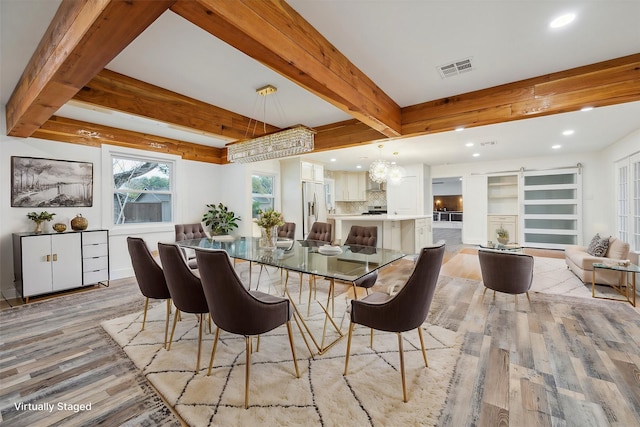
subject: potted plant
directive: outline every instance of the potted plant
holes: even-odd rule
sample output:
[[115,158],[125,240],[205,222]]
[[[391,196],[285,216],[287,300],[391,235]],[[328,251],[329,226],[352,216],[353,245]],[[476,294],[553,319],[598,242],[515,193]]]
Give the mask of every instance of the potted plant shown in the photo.
[[33,212],[29,212],[26,216],[31,220],[35,222],[35,226],[34,233],[41,233],[42,231],[41,226],[44,221],[51,221],[56,214],[54,213],[48,213],[47,210],[39,213]]
[[508,243],[509,239],[509,234],[507,230],[503,228],[501,224],[500,228],[496,229],[496,233],[497,239],[499,243],[504,245]]
[[258,217],[255,222],[262,229],[265,242],[264,245],[268,247],[275,247],[277,239],[277,228],[283,225],[284,221],[282,213],[270,209],[265,211],[261,210],[258,211]]
[[218,205],[212,204],[205,205],[209,210],[203,215],[202,222],[210,228],[212,235],[217,236],[229,234],[231,230],[238,227],[237,221],[241,221],[240,217],[236,216],[234,212],[229,210],[224,204],[220,203]]

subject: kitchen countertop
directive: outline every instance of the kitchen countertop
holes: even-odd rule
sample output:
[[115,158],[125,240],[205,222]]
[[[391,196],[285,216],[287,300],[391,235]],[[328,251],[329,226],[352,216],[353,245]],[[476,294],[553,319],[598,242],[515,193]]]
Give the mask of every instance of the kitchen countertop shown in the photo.
[[395,215],[391,214],[371,215],[358,215],[332,214],[327,216],[328,219],[333,219],[337,221],[398,221],[419,219],[426,218],[431,218],[432,214],[426,215]]

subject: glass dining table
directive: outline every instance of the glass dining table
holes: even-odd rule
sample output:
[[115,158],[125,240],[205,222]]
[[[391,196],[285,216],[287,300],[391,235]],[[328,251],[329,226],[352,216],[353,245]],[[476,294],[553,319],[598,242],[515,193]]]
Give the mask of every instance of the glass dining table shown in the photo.
[[[334,309],[333,296],[336,280],[352,283],[363,277],[404,257],[404,253],[395,250],[354,245],[333,246],[329,247],[325,242],[310,240],[297,240],[279,239],[277,248],[264,248],[259,237],[238,237],[231,240],[218,240],[214,238],[202,238],[175,242],[180,246],[188,248],[222,249],[232,258],[284,269],[288,272],[296,272],[310,275],[315,284],[316,278],[324,278],[329,280],[329,288],[326,305],[318,302],[325,314],[324,326],[320,343],[308,325],[298,307],[290,296],[285,282],[281,283],[282,293],[288,296],[294,309],[296,323],[300,321],[311,339],[318,353],[322,354],[338,342],[344,336],[333,318]],[[328,321],[338,333],[337,339],[326,345],[324,344]],[[313,351],[300,327],[304,341],[313,356]],[[311,293],[308,300],[311,301]]]

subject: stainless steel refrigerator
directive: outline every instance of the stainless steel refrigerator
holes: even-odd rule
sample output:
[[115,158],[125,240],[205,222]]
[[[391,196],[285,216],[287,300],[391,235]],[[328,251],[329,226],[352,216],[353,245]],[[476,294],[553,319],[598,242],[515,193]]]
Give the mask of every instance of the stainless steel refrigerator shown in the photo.
[[314,222],[326,222],[327,218],[327,212],[326,207],[324,186],[322,183],[308,182],[302,182],[302,189],[303,238],[306,238]]

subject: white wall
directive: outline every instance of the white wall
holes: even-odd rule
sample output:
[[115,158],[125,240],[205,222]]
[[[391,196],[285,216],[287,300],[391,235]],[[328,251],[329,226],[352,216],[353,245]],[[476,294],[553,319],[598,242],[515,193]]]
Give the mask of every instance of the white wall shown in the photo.
[[[13,266],[12,233],[32,231],[34,223],[26,218],[26,213],[39,209],[10,207],[11,156],[21,156],[92,162],[94,170],[93,206],[88,208],[46,208],[40,209],[56,213],[55,220],[67,222],[79,213],[88,219],[90,228],[108,228],[110,233],[109,245],[111,279],[133,276],[126,244],[126,236],[133,235],[143,237],[152,249],[156,249],[158,241],[175,241],[173,223],[157,226],[128,226],[118,229],[108,226],[111,216],[103,210],[103,150],[99,148],[30,138],[18,138],[6,136],[5,113],[3,108],[0,136],[0,284],[4,289],[13,285]],[[241,226],[252,227],[250,193],[250,173],[247,166],[237,165],[224,166],[179,159],[177,168],[178,202],[174,220],[178,223],[200,222],[208,204],[222,202],[242,216]]]

